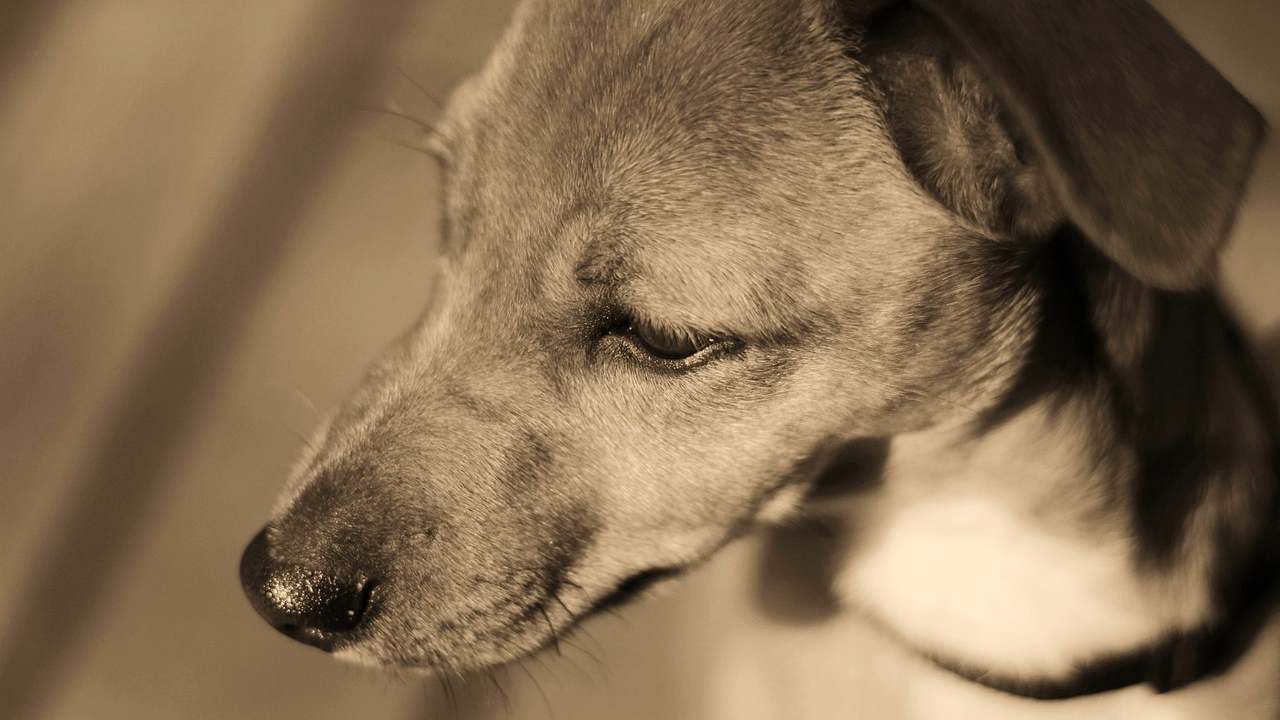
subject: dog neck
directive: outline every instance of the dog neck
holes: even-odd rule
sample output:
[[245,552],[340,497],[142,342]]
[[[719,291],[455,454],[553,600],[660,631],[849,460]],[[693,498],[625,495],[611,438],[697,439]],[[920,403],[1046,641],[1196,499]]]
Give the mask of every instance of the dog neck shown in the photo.
[[1146,682],[1161,691],[1177,689],[1228,669],[1250,645],[1272,608],[1280,511],[1276,472],[1277,424],[1265,374],[1214,292],[1175,294],[1146,288],[1087,253],[1074,256],[1076,273],[1058,269],[1045,277],[1041,334],[1021,376],[995,408],[965,422],[894,437],[881,491],[852,505],[850,524],[860,534],[836,584],[840,593],[910,645],[964,676],[1015,693],[1041,697],[1064,697]]

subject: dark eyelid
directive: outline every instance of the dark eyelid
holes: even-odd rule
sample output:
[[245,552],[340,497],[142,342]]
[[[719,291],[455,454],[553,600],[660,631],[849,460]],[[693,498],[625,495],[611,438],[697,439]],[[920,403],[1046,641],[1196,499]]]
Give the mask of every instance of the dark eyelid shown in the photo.
[[663,327],[637,319],[632,321],[626,333],[644,350],[659,359],[670,360],[681,360],[696,355],[718,342],[714,336]]
[[668,374],[681,373],[692,370],[741,349],[744,345],[741,341],[727,335],[681,330],[665,330],[670,332],[687,333],[712,340],[694,352],[683,356],[666,356],[637,333],[637,324],[644,322],[642,313],[627,310],[625,306],[616,302],[610,304],[597,316],[595,326],[596,346],[609,351],[613,355],[652,372]]
[[627,360],[650,371],[668,374],[676,374],[693,370],[717,359],[723,355],[738,349],[738,345],[728,343],[711,347],[703,351],[685,358],[671,359],[654,356],[638,347],[634,339],[622,335],[612,334],[605,339],[613,338],[616,342],[615,347],[620,347],[618,354],[625,355]]

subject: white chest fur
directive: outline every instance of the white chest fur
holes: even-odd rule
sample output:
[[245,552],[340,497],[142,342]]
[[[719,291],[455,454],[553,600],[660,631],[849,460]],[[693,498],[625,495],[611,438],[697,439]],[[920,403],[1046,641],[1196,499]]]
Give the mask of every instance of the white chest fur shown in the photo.
[[1008,677],[1066,678],[1078,665],[1106,654],[1135,650],[1171,629],[1173,618],[1201,617],[1203,605],[1197,593],[1186,593],[1172,612],[1166,586],[1137,572],[1127,532],[1126,508],[1105,499],[1125,494],[1108,486],[1108,477],[1081,461],[1089,456],[1084,436],[1069,428],[1081,426],[1067,413],[1032,410],[983,437],[969,440],[962,432],[935,431],[897,438],[887,467],[885,488],[856,508],[858,534],[836,586],[841,596],[865,610],[908,644],[980,670],[991,670]]
[[862,720],[1036,720],[1253,720],[1280,716],[1280,620],[1276,621],[1245,658],[1224,676],[1204,681],[1174,693],[1159,695],[1142,686],[1072,700],[1041,702],[1016,698],[976,685],[937,668],[866,624],[859,612],[842,613],[820,623],[781,623],[762,613],[755,601],[756,583],[786,581],[770,575],[756,576],[758,547],[750,542],[732,546],[697,577],[699,604],[684,615],[689,637],[705,638],[708,632],[712,641],[696,643],[710,654],[698,666],[708,673],[695,683],[706,696],[694,716],[708,720],[820,720],[843,718]]
[[924,498],[892,509],[878,531],[856,549],[837,583],[841,595],[872,614],[911,645],[978,668],[998,671],[1006,676],[1065,677],[1075,666],[1109,652],[1125,652],[1157,638],[1165,627],[1154,614],[1121,543],[1112,540],[1091,545],[1090,538],[1055,537],[992,500],[975,494]]

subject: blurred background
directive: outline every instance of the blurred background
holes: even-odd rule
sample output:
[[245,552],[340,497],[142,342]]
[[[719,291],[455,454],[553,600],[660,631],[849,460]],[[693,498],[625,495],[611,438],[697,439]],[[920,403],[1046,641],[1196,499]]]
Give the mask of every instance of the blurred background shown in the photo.
[[[422,310],[435,256],[435,165],[409,147],[419,136],[413,121],[365,109],[387,109],[429,120],[454,84],[480,64],[510,15],[508,0],[329,1],[11,0],[0,7],[0,618],[0,717],[67,719],[232,718],[602,718],[788,716],[799,708],[768,708],[769,683],[810,683],[815,700],[851,709],[895,706],[897,663],[912,662],[847,618],[829,616],[815,577],[791,573],[786,532],[739,542],[689,579],[614,616],[597,619],[555,651],[490,676],[439,682],[349,668],[269,630],[242,597],[235,570],[243,546],[260,525],[317,415],[337,403],[371,358]],[[1271,0],[1161,0],[1154,3],[1276,123],[1280,116],[1280,5]],[[1280,323],[1280,153],[1274,140],[1262,156],[1225,262],[1226,286],[1254,331]]]

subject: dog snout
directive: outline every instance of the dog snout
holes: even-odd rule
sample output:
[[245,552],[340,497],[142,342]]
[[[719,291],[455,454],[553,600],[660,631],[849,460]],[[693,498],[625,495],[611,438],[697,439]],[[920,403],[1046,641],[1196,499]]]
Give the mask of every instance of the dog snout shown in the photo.
[[329,652],[344,640],[349,639],[367,618],[370,599],[377,581],[361,574],[303,563],[292,563],[273,557],[268,532],[264,527],[249,543],[241,557],[240,574],[242,586],[253,608],[274,628],[293,639]]

